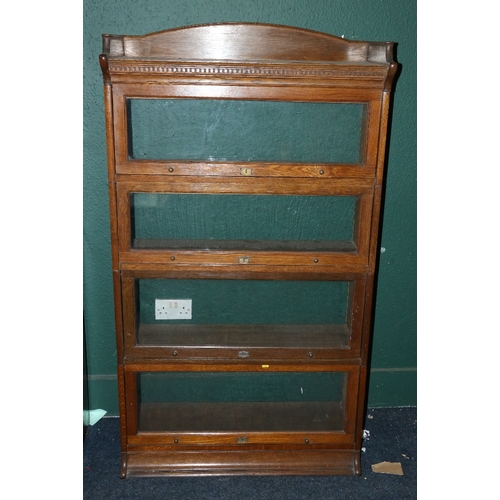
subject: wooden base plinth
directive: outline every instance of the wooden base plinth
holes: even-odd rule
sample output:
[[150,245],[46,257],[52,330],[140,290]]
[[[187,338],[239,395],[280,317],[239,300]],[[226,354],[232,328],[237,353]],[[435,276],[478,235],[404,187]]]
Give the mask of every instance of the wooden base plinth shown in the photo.
[[346,450],[289,450],[271,451],[267,450],[215,451],[180,451],[136,451],[123,455],[121,477],[156,476],[198,476],[221,475],[360,475],[360,451]]

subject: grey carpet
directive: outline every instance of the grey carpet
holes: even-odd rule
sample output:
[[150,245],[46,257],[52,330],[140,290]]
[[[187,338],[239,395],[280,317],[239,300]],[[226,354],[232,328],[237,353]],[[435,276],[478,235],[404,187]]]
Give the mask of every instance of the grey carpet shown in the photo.
[[[366,450],[362,454],[362,476],[297,476],[175,477],[119,479],[120,458],[119,439],[119,423],[117,418],[104,418],[88,429],[84,442],[83,471],[83,498],[90,500],[166,499],[175,500],[215,499],[220,500],[325,500],[329,499],[410,500],[417,498],[417,408],[385,408],[369,409],[364,428],[370,433],[363,444]],[[370,465],[381,462],[400,462],[404,475],[373,473]]]

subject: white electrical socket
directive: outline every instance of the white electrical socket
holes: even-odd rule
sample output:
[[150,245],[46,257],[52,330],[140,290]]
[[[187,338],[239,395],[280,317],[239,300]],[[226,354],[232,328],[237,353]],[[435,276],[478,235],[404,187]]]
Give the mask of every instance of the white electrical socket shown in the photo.
[[187,320],[192,319],[192,299],[155,299],[155,320]]

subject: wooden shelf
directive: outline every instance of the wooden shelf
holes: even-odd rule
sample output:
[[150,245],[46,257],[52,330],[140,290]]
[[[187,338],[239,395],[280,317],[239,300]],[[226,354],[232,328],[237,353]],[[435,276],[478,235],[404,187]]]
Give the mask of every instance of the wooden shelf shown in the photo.
[[133,240],[132,248],[139,250],[214,250],[218,251],[222,250],[233,251],[268,251],[291,252],[356,252],[356,244],[352,241],[277,241],[255,240],[217,240],[175,239],[156,239],[142,238]]
[[349,340],[349,331],[346,325],[228,325],[209,325],[175,324],[169,325],[161,324],[140,324],[138,328],[138,344],[146,346],[179,347],[215,347],[219,348],[228,347],[234,348],[265,347],[288,348],[321,348],[330,349],[347,348]]
[[319,432],[330,431],[340,432],[344,431],[345,412],[340,402],[286,402],[190,403],[141,403],[139,417],[139,433],[148,432],[260,432],[273,431],[288,432],[300,431]]

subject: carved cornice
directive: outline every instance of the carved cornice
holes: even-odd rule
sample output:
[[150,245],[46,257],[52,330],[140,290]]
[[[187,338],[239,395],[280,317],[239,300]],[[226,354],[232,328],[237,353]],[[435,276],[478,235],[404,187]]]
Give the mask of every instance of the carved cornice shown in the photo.
[[284,67],[280,65],[270,65],[210,64],[177,64],[169,62],[156,62],[136,64],[129,61],[114,61],[109,59],[109,73],[172,75],[193,76],[218,76],[288,78],[356,78],[383,79],[387,76],[387,65],[324,65],[312,67],[308,65],[288,65]]

